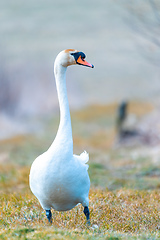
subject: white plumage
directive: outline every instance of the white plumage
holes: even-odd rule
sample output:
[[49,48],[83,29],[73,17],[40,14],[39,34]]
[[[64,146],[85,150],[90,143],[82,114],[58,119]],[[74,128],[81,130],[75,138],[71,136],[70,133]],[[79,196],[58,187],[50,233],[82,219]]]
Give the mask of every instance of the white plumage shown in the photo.
[[73,155],[73,144],[71,123],[69,107],[66,86],[66,70],[69,65],[78,64],[92,67],[94,66],[84,61],[85,54],[76,50],[68,49],[59,53],[55,61],[54,68],[55,77],[60,109],[60,122],[58,131],[55,139],[49,149],[44,153],[35,159],[31,167],[29,181],[31,190],[38,199],[42,207],[46,212],[47,218],[51,223],[51,208],[60,211],[64,211],[69,210],[76,206],[79,202],[83,205],[85,214],[88,222],[89,222],[89,208],[88,210],[89,200],[88,196],[90,185],[90,181],[88,173],[88,165],[86,164],[89,159],[88,153],[84,151],[80,156]]

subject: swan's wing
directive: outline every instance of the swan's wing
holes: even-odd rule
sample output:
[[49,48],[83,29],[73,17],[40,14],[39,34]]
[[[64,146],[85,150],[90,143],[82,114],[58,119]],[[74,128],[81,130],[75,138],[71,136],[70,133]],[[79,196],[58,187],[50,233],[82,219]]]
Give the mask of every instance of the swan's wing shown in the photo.
[[89,155],[85,150],[84,152],[79,155],[81,156],[75,155],[73,156],[84,163],[84,164],[88,162],[89,160]]

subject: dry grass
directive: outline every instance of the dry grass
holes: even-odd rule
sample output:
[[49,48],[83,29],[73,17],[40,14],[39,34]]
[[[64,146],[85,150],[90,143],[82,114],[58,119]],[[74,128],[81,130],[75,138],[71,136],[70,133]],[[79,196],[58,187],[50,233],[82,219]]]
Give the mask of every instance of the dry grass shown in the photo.
[[[2,210],[1,215],[2,219],[1,223],[2,229],[0,237],[3,239],[17,239],[18,237],[21,239],[40,239],[40,237],[46,239],[61,239],[65,236],[66,239],[91,239],[90,236],[100,239],[115,239],[108,236],[116,235],[118,239],[127,239],[127,234],[133,237],[140,236],[145,233],[145,236],[149,236],[160,237],[159,229],[160,227],[159,223],[160,221],[159,213],[160,209],[160,194],[158,190],[146,191],[141,191],[121,189],[114,191],[109,191],[106,189],[97,189],[93,187],[91,188],[90,195],[91,228],[86,226],[82,207],[78,206],[69,212],[59,213],[53,210],[53,226],[48,225],[44,212],[41,208],[38,202],[28,189],[28,185],[15,189],[12,185],[11,189],[14,191],[9,193],[4,193],[1,195],[2,201]],[[21,182],[17,182],[17,186],[22,184]],[[26,173],[28,173],[28,169],[26,167]],[[24,169],[22,169],[22,173],[24,173]],[[122,236],[126,238],[119,237]]]
[[112,239],[116,240],[121,239],[160,239],[160,218],[159,214],[160,210],[160,169],[158,163],[148,156],[141,156],[136,149],[119,149],[113,150],[111,147],[115,136],[114,127],[114,106],[110,107],[110,113],[108,116],[104,111],[105,106],[101,107],[96,107],[98,111],[97,115],[90,110],[92,119],[87,111],[72,114],[75,152],[79,153],[85,149],[90,152],[89,173],[91,180],[90,201],[91,223],[91,227],[87,227],[85,221],[82,206],[78,206],[68,212],[60,213],[53,210],[53,222],[52,226],[48,224],[45,215],[37,200],[30,191],[28,184],[28,178],[30,165],[34,158],[46,149],[53,137],[53,132],[50,131],[51,127],[56,131],[57,123],[57,119],[54,119],[55,125],[53,128],[53,122],[49,124],[46,130],[46,135],[40,138],[29,137],[27,138],[16,138],[9,141],[1,142],[0,147],[1,152],[0,157],[1,162],[0,167],[0,193],[2,205],[1,208],[1,226],[0,239],[102,239]]
[[127,190],[123,189],[113,192],[106,190],[91,188],[90,195],[90,207],[92,223],[98,227],[94,229],[86,227],[82,207],[78,206],[71,211],[63,213],[53,212],[53,226],[50,226],[47,222],[45,215],[37,201],[28,189],[27,193],[20,194],[16,193],[4,194],[2,196],[2,224],[3,232],[1,236],[5,238],[6,234],[13,239],[22,234],[30,239],[30,238],[37,239],[40,234],[43,237],[48,237],[48,239],[53,239],[52,237],[58,233],[63,236],[63,235],[75,237],[80,237],[88,239],[90,235],[100,237],[107,237],[111,233],[117,232],[117,235],[121,233],[125,234],[128,233],[132,236],[145,233],[160,237],[159,231],[160,225],[159,226],[160,217],[159,219],[160,202],[159,198],[160,196],[158,191],[143,191]]

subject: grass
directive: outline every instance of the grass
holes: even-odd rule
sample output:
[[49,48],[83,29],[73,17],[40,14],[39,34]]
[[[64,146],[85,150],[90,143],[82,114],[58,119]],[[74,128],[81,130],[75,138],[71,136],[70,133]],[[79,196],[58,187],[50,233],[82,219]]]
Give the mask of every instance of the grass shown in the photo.
[[[90,195],[90,206],[92,225],[97,227],[87,228],[84,217],[82,207],[80,206],[75,207],[72,211],[61,213],[53,211],[53,226],[50,226],[47,222],[44,211],[41,208],[34,196],[28,190],[27,193],[20,194],[16,193],[4,194],[2,196],[2,219],[3,233],[1,234],[2,240],[6,236],[15,238],[22,235],[27,237],[27,239],[32,239],[34,236],[36,240],[40,235],[44,237],[47,236],[50,240],[55,234],[65,235],[74,239],[81,237],[84,239],[90,239],[90,236],[100,238],[105,237],[108,239],[109,234],[125,235],[137,236],[137,234],[141,235],[145,233],[147,237],[148,234],[160,237],[159,230],[159,191],[146,191],[128,190],[124,189],[113,191],[91,188]],[[118,237],[117,239],[122,239]]]
[[[90,198],[91,226],[89,228],[86,224],[82,206],[78,205],[73,210],[60,213],[53,210],[53,225],[48,224],[43,210],[37,200],[31,192],[28,185],[28,177],[31,163],[35,157],[47,149],[51,142],[56,131],[58,122],[58,118],[53,119],[48,123],[43,136],[36,137],[30,136],[18,136],[7,141],[2,141],[0,145],[0,184],[1,212],[1,222],[0,239],[103,239],[109,240],[132,239],[160,239],[160,169],[158,163],[153,161],[152,157],[147,155],[141,155],[138,149],[132,148],[126,149],[122,148],[116,149],[112,148],[115,136],[114,123],[114,106],[110,107],[100,106],[92,106],[91,109],[72,113],[72,117],[75,153],[79,153],[85,149],[90,152],[89,173],[91,181]],[[106,114],[108,108],[110,114]],[[98,110],[97,116],[96,109]]]

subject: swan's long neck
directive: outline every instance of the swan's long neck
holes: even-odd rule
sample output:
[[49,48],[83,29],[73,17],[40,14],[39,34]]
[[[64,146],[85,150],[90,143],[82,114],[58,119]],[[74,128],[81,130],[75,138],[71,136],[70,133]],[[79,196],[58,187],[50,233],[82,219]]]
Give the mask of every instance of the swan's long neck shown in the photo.
[[67,68],[62,66],[63,65],[57,64],[55,62],[55,69],[54,69],[56,84],[58,96],[60,111],[60,122],[57,134],[55,139],[54,142],[55,143],[57,147],[61,147],[63,152],[69,151],[72,155],[73,153],[73,146],[72,131],[70,114],[69,107],[68,99],[67,95],[66,80],[66,72]]

